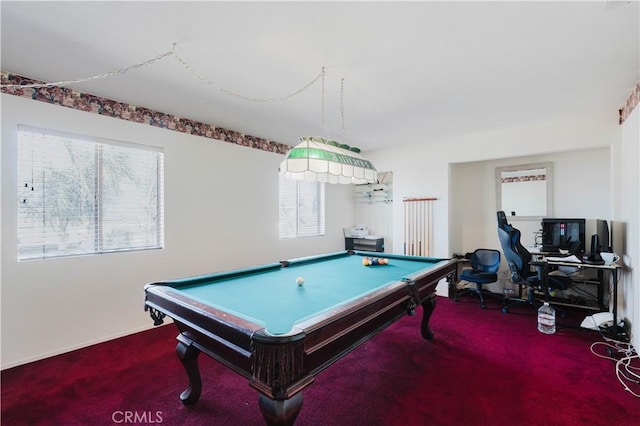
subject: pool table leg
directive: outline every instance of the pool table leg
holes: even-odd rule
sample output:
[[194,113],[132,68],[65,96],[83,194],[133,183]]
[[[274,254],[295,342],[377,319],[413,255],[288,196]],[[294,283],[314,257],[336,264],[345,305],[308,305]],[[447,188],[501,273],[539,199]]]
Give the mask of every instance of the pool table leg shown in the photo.
[[421,305],[423,308],[423,316],[421,324],[421,333],[424,339],[431,340],[434,336],[434,335],[429,325],[430,318],[435,308],[436,304],[436,296],[435,292],[429,295]]
[[180,394],[180,399],[184,405],[192,405],[196,403],[201,395],[202,385],[198,364],[198,355],[200,354],[200,350],[195,347],[189,339],[180,334],[177,338],[178,342],[176,349],[177,354],[186,371],[188,378],[188,388]]
[[298,392],[289,399],[281,400],[274,400],[259,392],[259,407],[262,414],[268,425],[293,425],[302,406],[303,401],[302,392]]

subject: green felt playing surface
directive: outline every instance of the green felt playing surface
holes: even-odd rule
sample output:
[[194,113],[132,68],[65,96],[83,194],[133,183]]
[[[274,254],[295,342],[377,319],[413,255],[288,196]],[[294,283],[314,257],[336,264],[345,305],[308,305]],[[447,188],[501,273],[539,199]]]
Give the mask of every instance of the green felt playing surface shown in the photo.
[[[371,292],[396,282],[409,275],[438,265],[439,259],[417,261],[403,256],[393,257],[387,256],[390,260],[388,265],[362,266],[363,256],[345,254],[340,256],[332,256],[299,263],[293,262],[289,267],[275,267],[256,268],[248,273],[239,275],[216,274],[209,280],[200,281],[194,285],[188,285],[189,280],[181,280],[181,285],[178,290],[190,297],[208,305],[248,320],[264,325],[269,333],[276,335],[289,333],[295,324],[310,317],[332,309],[339,305],[361,297]],[[297,277],[304,278],[304,284],[300,287],[296,282]]]

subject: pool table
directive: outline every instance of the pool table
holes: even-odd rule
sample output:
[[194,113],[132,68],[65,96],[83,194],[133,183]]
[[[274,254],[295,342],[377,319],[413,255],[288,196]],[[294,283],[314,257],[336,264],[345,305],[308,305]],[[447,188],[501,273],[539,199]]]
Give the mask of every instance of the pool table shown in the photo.
[[[171,317],[179,329],[177,354],[187,373],[189,387],[179,396],[185,406],[193,404],[200,398],[202,385],[197,358],[203,352],[244,376],[257,391],[261,413],[268,424],[293,424],[302,406],[302,389],[314,382],[314,376],[403,316],[414,313],[418,304],[424,308],[420,334],[426,339],[434,337],[428,323],[435,306],[435,287],[441,279],[456,280],[456,262],[451,260],[377,253],[346,251],[296,259],[226,272],[147,284],[145,288],[145,305],[156,325],[161,325],[165,316]],[[365,257],[384,257],[390,261],[387,265],[362,265]],[[297,282],[299,277],[305,280],[300,286]]]

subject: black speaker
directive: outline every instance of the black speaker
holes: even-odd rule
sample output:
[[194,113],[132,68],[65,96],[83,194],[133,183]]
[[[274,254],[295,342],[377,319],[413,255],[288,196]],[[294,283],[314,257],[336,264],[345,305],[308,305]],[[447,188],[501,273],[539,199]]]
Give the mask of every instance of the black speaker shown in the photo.
[[590,249],[592,254],[598,254],[599,256],[600,250],[599,237],[597,234],[593,234],[591,238],[591,249]]
[[591,252],[584,255],[582,259],[584,263],[592,264],[601,265],[605,263],[600,254],[600,249],[599,238],[597,234],[593,234],[591,238]]

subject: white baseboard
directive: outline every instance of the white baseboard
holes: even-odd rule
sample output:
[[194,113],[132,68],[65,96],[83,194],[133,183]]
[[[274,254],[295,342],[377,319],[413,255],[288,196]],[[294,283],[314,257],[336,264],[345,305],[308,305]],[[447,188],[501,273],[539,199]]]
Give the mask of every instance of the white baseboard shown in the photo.
[[[0,370],[3,370],[26,364],[48,358],[84,348],[97,344],[123,337],[140,332],[146,331],[158,327],[151,325],[126,331],[98,339],[92,340],[76,345],[37,355],[36,356],[22,359],[1,365]],[[173,322],[170,317],[165,317],[165,323],[161,326],[172,324]]]

